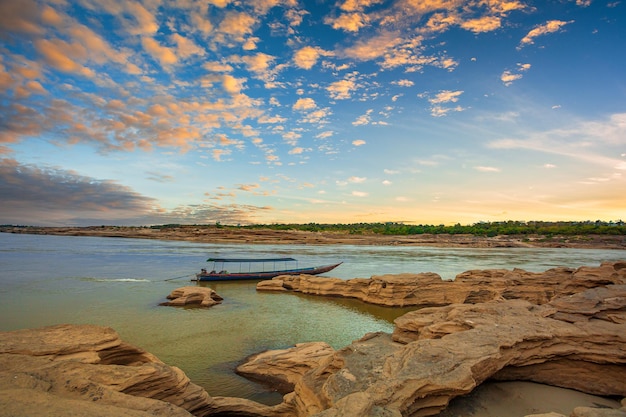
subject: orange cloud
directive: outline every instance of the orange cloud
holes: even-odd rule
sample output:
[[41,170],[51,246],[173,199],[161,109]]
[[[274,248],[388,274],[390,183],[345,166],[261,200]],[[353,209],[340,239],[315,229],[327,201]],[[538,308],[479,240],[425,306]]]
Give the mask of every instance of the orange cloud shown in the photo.
[[305,46],[295,52],[293,59],[295,65],[301,68],[306,69],[311,69],[316,63],[318,59],[320,54],[318,49],[310,46]]
[[43,57],[46,63],[63,72],[79,74],[88,77],[94,77],[93,71],[69,57],[80,57],[84,59],[87,53],[85,48],[81,45],[77,43],[70,44],[60,39],[49,40],[45,39],[35,40],[35,48]]
[[40,11],[39,6],[35,1],[29,0],[22,0],[18,1],[0,1],[0,32],[17,32],[31,34],[42,34],[44,31],[39,22]]
[[343,14],[336,18],[326,18],[325,23],[329,24],[335,29],[341,29],[345,31],[354,32],[358,32],[360,28],[361,28],[369,23],[369,19],[367,15],[360,13],[350,13],[348,14]]
[[202,56],[205,55],[205,50],[197,45],[191,40],[177,33],[171,35],[171,39],[177,46],[177,55],[184,59],[194,55]]
[[223,76],[222,80],[222,84],[225,91],[230,94],[238,94],[242,88],[240,80],[230,75],[227,74]]
[[337,99],[349,99],[352,93],[356,87],[356,83],[352,80],[341,80],[336,82],[331,83],[327,88],[327,90],[332,98]]
[[521,40],[519,48],[529,44],[533,44],[536,37],[551,33],[557,32],[565,25],[574,22],[569,20],[568,22],[557,20],[552,20],[533,29]]
[[229,12],[219,25],[219,31],[232,37],[236,40],[241,41],[243,40],[244,35],[252,33],[254,24],[256,23],[256,19],[244,12]]
[[170,48],[163,46],[158,42],[154,39],[150,37],[142,37],[142,44],[144,48],[150,55],[161,63],[161,65],[165,67],[174,64],[179,60],[176,55]]
[[297,100],[297,101],[293,106],[294,111],[295,110],[308,110],[315,109],[317,106],[315,102],[312,98],[301,98]]
[[491,16],[486,16],[476,19],[469,20],[461,23],[461,27],[464,29],[469,30],[475,33],[487,32],[495,30],[501,27],[501,20],[499,17]]

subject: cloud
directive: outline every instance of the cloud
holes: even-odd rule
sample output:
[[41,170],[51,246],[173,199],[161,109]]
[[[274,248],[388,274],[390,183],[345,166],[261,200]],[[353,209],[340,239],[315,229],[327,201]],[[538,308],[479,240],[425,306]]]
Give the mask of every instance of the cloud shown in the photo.
[[94,72],[86,67],[72,57],[76,56],[85,57],[86,51],[82,45],[75,43],[71,44],[59,39],[49,40],[45,39],[35,40],[35,47],[39,53],[44,59],[47,64],[65,73],[72,73],[87,77],[94,77]]
[[362,140],[358,139],[360,140],[356,140],[352,141],[352,145],[357,146],[362,146],[366,144],[366,141]]
[[447,115],[451,111],[459,112],[465,110],[462,106],[448,107],[443,107],[441,104],[458,102],[460,96],[464,91],[460,90],[456,91],[446,90],[442,90],[433,97],[426,93],[417,94],[419,98],[427,98],[430,103],[432,104],[431,109],[431,115],[435,117],[442,117]]
[[23,0],[19,1],[0,1],[0,33],[5,32],[12,32],[23,33],[32,35],[36,34],[40,34],[44,31],[39,22],[40,9],[40,5],[34,1],[30,0]]
[[362,183],[366,181],[368,179],[365,177],[361,177],[353,176],[349,178],[348,177],[348,182],[353,183]]
[[227,74],[222,77],[222,83],[224,90],[228,93],[233,94],[239,94],[242,87],[242,83],[240,79],[234,77],[231,75]]
[[295,110],[302,111],[304,111],[314,109],[317,107],[316,103],[314,102],[316,101],[311,98],[301,98],[296,101],[292,108]]
[[356,87],[356,83],[352,80],[348,80],[344,79],[344,80],[337,81],[330,84],[327,88],[327,90],[332,98],[342,100],[350,98],[352,93]]
[[292,149],[287,153],[294,155],[301,154],[304,152],[304,149],[300,147],[296,147]]
[[245,12],[228,11],[225,16],[218,26],[218,30],[222,33],[227,35],[235,40],[240,42],[244,41],[244,36],[248,34],[252,33],[254,25],[256,24],[256,19],[247,13]]
[[[502,82],[507,86],[511,86],[512,82],[520,79],[523,77],[523,73],[513,73],[509,70],[505,70],[500,77]],[[525,63],[518,63],[517,66],[519,71],[523,72],[527,71],[531,68],[531,64]]]
[[80,175],[74,172],[56,168],[40,167],[20,164],[14,159],[0,159],[0,195],[2,195],[2,204],[0,210],[0,216],[4,222],[30,224],[36,219],[40,221],[63,222],[75,217],[105,217],[111,221],[131,216],[146,215],[152,214],[156,207],[156,200],[142,195],[125,186],[112,181],[100,180]]
[[162,45],[157,41],[150,37],[142,37],[142,44],[144,49],[164,67],[174,64],[178,62],[178,58],[171,48]]
[[325,139],[333,136],[335,132],[331,131],[325,131],[316,135],[315,138],[320,139]]
[[443,90],[438,93],[434,97],[429,99],[429,103],[430,102],[434,104],[438,104],[452,102],[457,102],[459,97],[464,91],[457,91]]
[[364,115],[359,116],[356,120],[352,122],[352,125],[357,126],[370,124],[371,122],[371,115],[373,111],[373,109],[368,109]]
[[480,172],[492,173],[493,172],[500,172],[501,170],[500,168],[487,166],[475,166],[474,169]]
[[360,197],[360,198],[369,196],[369,193],[361,191],[352,191],[351,194],[352,195],[356,197]]
[[328,17],[325,19],[325,23],[331,25],[335,29],[339,29],[350,32],[358,32],[360,28],[366,26],[369,22],[368,16],[362,13],[347,13],[339,16],[335,18],[332,17]]
[[527,45],[534,44],[534,40],[538,37],[544,35],[552,33],[557,32],[564,26],[574,21],[569,21],[551,20],[542,25],[540,25],[531,30],[520,42],[518,49],[523,47]]
[[626,146],[626,113],[618,113],[602,120],[580,121],[570,122],[568,128],[529,132],[524,138],[504,138],[490,142],[487,146],[494,149],[527,149],[545,153],[559,155],[586,162],[596,165],[605,169],[622,170],[626,169],[626,164],[612,154],[605,155],[605,147]]
[[410,87],[414,85],[415,84],[413,81],[406,79],[401,79],[403,80],[393,81],[392,80],[392,84],[393,84],[404,87]]
[[464,29],[469,30],[475,33],[479,33],[492,31],[497,29],[501,27],[501,18],[494,16],[482,16],[484,17],[469,20],[462,22],[460,26]]
[[238,188],[240,190],[248,192],[252,192],[260,188],[260,185],[255,183],[256,184],[240,184]]
[[521,74],[514,74],[507,70],[503,72],[500,78],[503,83],[507,86],[511,85],[513,81],[515,81],[520,79],[524,76]]
[[197,45],[191,40],[177,33],[175,33],[170,36],[171,40],[177,45],[176,51],[178,56],[184,59],[196,55],[201,56],[205,56],[205,50]]
[[373,60],[382,56],[390,49],[403,42],[402,38],[397,35],[397,34],[389,32],[384,32],[357,42],[352,46],[344,49],[341,54],[348,58],[364,61]]
[[274,61],[275,57],[264,53],[258,53],[251,56],[246,56],[242,58],[242,61],[246,63],[249,70],[255,73],[260,74],[266,73],[270,67],[270,64]]
[[294,53],[293,61],[296,66],[300,68],[307,69],[311,69],[316,63],[320,55],[319,49],[309,46],[305,46]]
[[213,149],[211,152],[212,156],[215,161],[221,162],[222,160],[222,156],[231,154],[231,151],[227,149]]

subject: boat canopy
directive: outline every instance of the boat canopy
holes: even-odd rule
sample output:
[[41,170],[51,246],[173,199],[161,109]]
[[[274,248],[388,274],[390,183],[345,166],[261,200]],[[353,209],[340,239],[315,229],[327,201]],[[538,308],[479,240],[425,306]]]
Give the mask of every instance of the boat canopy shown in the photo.
[[293,258],[209,258],[206,262],[230,263],[249,263],[270,262],[284,262],[297,261]]

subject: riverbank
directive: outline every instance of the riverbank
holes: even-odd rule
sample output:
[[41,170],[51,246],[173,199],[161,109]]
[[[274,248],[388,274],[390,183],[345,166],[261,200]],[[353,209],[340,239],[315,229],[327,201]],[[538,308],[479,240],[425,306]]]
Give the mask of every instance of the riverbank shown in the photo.
[[228,227],[185,226],[159,227],[101,226],[79,227],[45,227],[1,226],[0,233],[9,233],[72,236],[88,236],[189,241],[207,243],[278,244],[299,244],[322,245],[342,244],[349,245],[408,246],[487,248],[520,247],[533,248],[622,249],[626,249],[626,236],[620,235],[549,236],[537,235],[502,235],[490,237],[461,234],[386,235],[378,234],[354,234],[334,232],[311,232],[292,230],[255,229]]

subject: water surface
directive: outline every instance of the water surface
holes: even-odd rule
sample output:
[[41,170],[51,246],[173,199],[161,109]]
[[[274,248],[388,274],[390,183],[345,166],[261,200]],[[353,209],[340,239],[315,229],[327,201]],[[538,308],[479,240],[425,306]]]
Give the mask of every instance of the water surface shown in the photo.
[[4,331],[64,323],[89,323],[113,327],[125,341],[145,349],[169,364],[179,367],[196,383],[204,387],[213,396],[238,396],[268,403],[279,401],[280,397],[234,374],[233,370],[237,363],[250,354],[269,349],[285,348],[301,342],[324,341],[336,348],[341,348],[369,332],[393,330],[393,320],[407,310],[370,306],[357,301],[289,294],[256,292],[256,282],[219,282],[210,284],[224,299],[223,303],[209,309],[164,307],[159,305],[172,290],[184,285],[196,285],[188,281],[191,275],[206,266],[207,257],[293,257],[299,259],[299,267],[344,262],[341,266],[326,275],[346,279],[391,273],[436,272],[447,280],[468,269],[517,268],[538,272],[557,266],[596,266],[603,261],[626,259],[625,250],[540,249],[516,248],[490,249],[333,245],[323,246],[301,245],[263,245],[221,244],[133,239],[10,234],[0,233],[0,330]]

